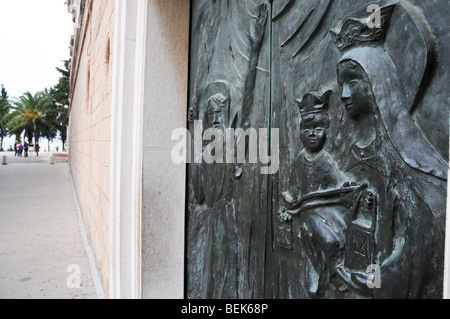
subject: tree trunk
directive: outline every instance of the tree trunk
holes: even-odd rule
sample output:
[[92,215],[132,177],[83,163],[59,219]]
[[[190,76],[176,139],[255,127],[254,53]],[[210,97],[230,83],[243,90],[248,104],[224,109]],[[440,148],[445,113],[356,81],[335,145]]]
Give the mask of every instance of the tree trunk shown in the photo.
[[39,144],[40,136],[40,130],[38,129],[36,129],[34,133],[35,141],[34,145],[35,143],[35,145]]

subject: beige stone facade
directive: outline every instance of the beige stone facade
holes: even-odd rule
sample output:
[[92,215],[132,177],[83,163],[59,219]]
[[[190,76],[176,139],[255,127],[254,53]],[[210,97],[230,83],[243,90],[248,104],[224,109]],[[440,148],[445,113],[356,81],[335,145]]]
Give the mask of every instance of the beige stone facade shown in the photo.
[[112,66],[111,47],[113,39],[114,25],[114,1],[93,1],[91,5],[84,8],[84,15],[81,27],[76,29],[75,40],[75,45],[72,52],[72,72],[71,103],[69,129],[70,143],[70,164],[73,180],[75,186],[87,233],[94,252],[100,275],[107,295],[109,290],[110,262],[110,215],[110,197],[109,193],[110,183],[111,104],[112,82]]
[[94,255],[97,271],[103,285],[105,298],[184,298],[185,166],[173,164],[170,157],[172,145],[171,134],[174,129],[186,126],[188,76],[190,0],[70,0],[67,7],[73,16],[74,32],[72,47],[71,99],[69,129],[69,159],[72,177],[88,239]]

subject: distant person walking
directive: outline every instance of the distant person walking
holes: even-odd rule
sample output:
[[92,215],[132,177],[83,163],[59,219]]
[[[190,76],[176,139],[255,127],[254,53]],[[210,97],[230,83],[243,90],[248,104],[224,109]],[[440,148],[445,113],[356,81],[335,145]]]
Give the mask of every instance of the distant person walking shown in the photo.
[[24,145],[24,153],[25,151],[24,157],[28,157],[29,146],[28,142],[25,142]]
[[18,151],[17,147],[18,145],[18,141],[16,141],[14,145],[14,148],[15,156],[18,156]]
[[16,147],[16,156],[21,157],[22,155],[23,147],[21,143],[19,142],[17,142]]
[[35,144],[35,150],[37,158],[39,155],[39,153],[40,147],[38,143]]

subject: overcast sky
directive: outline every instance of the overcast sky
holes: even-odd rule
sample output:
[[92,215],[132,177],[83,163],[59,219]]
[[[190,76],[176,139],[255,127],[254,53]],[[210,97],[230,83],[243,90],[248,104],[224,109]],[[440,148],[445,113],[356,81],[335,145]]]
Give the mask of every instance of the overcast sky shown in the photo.
[[60,75],[54,67],[63,67],[61,60],[67,60],[70,56],[69,48],[70,38],[73,32],[71,16],[67,11],[65,0],[0,0],[0,84],[4,85],[10,97],[17,97],[27,91],[34,93],[56,85]]

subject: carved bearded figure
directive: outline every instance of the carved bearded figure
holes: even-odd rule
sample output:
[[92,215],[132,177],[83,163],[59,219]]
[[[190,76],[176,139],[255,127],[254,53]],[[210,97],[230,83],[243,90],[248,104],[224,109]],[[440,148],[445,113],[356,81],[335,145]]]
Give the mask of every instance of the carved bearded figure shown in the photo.
[[[231,128],[236,129],[236,126],[245,130],[249,128],[250,118],[254,101],[254,93],[256,78],[257,66],[264,38],[268,15],[268,9],[266,4],[260,4],[258,8],[258,14],[256,18],[251,20],[248,34],[250,45],[250,53],[243,92],[243,102],[237,113],[232,117],[231,110],[231,102],[230,83],[225,80],[218,80],[208,85],[200,96],[200,105],[199,110],[190,110],[191,114],[198,114],[202,121],[204,133],[208,130],[213,129],[213,134],[218,144],[223,142],[222,155],[214,147],[215,159],[214,163],[204,163],[193,166],[194,184],[194,192],[196,200],[199,204],[206,204],[206,211],[203,217],[206,227],[206,242],[203,253],[201,297],[212,299],[238,299],[239,251],[237,213],[232,193],[236,183],[241,179],[242,167],[236,163],[226,163],[227,140],[225,130]],[[204,141],[202,149],[203,153],[212,154],[208,140],[203,135]]]

